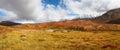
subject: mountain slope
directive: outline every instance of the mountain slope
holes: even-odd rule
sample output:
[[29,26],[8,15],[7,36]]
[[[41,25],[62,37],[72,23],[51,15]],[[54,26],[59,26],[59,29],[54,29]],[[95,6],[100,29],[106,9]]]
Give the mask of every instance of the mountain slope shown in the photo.
[[120,24],[120,8],[116,9],[114,9],[107,12],[101,16],[97,17],[94,19],[92,21],[100,23],[104,23],[113,24]]

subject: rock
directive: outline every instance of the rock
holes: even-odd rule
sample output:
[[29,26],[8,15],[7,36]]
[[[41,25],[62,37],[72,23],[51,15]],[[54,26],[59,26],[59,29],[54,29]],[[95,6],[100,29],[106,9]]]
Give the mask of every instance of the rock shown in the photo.
[[20,36],[22,39],[26,39],[27,38],[26,35],[22,35]]
[[67,30],[62,30],[62,32],[70,32]]
[[54,32],[56,31],[52,29],[48,29],[48,30],[45,31],[47,32]]

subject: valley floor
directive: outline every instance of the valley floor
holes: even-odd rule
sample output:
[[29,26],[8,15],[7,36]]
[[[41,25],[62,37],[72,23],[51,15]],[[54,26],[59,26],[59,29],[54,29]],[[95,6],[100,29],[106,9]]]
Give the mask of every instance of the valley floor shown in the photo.
[[44,30],[46,29],[42,30],[37,30],[19,29],[21,30],[16,30],[9,32],[1,33],[0,36],[0,50],[120,50],[120,31],[72,31],[66,32],[68,31],[64,32],[60,31],[59,30],[51,32]]

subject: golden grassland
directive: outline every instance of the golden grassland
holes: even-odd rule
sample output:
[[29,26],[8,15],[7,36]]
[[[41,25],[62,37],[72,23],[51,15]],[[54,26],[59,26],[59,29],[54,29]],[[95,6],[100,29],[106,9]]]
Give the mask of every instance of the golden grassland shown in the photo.
[[[68,32],[63,32],[59,29],[53,32],[51,32],[45,31],[48,29],[14,29],[1,26],[0,28],[4,28],[0,30],[5,30],[7,31],[0,32],[0,50],[120,50],[120,31],[79,31],[71,30]],[[10,30],[12,31],[9,31]]]

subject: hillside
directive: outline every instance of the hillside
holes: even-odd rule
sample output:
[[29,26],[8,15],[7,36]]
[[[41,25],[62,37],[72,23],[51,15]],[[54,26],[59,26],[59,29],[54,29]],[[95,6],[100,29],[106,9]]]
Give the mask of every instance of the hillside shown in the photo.
[[97,17],[93,20],[92,19],[93,22],[102,23],[115,24],[120,24],[120,8],[116,9],[114,9],[107,12],[101,16]]

